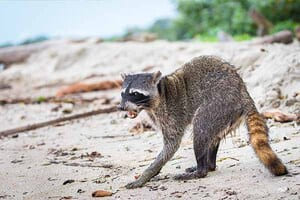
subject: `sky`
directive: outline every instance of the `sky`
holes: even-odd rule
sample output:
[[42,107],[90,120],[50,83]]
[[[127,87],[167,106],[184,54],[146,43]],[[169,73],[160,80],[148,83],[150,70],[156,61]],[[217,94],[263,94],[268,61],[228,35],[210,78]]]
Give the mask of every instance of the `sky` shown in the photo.
[[37,36],[44,35],[51,37],[79,37],[94,36],[107,37],[123,34],[126,28],[135,26],[142,27],[146,27],[152,24],[156,19],[168,17],[172,18],[176,16],[176,9],[172,0],[83,0],[0,0],[0,44],[8,42],[15,43],[20,42],[25,39]]

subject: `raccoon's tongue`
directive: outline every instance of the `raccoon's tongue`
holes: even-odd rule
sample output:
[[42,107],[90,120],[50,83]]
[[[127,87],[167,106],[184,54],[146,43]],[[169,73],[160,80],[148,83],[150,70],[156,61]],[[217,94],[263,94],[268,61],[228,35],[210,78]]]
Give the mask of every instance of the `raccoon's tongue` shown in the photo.
[[133,118],[132,119],[136,117],[137,117],[137,112],[133,111],[128,111],[128,114],[127,114],[129,118]]

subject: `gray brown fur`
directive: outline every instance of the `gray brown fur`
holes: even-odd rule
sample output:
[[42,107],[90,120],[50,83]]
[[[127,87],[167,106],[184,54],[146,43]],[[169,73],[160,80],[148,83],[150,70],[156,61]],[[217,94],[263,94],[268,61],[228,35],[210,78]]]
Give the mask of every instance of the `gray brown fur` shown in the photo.
[[[211,56],[201,56],[193,59],[171,74],[163,77],[160,76],[160,72],[129,75],[124,76],[123,89],[135,88],[138,91],[147,91],[149,94],[149,98],[141,97],[137,103],[128,101],[127,97],[124,93],[120,107],[124,110],[131,110],[138,112],[145,110],[156,125],[161,129],[163,137],[164,145],[162,150],[155,160],[136,181],[130,183],[125,187],[130,188],[141,187],[154,176],[158,174],[167,161],[170,160],[179,147],[186,128],[191,123],[193,127],[193,136],[194,150],[197,163],[196,167],[188,168],[184,174],[175,175],[175,179],[189,179],[205,177],[209,171],[215,170],[216,166],[216,156],[220,141],[227,134],[235,129],[240,123],[242,119],[246,119],[246,121],[250,136],[250,140],[259,158],[266,167],[275,175],[282,175],[288,173],[285,167],[273,152],[268,143],[267,129],[265,123],[258,113],[252,99],[249,95],[244,83],[232,65],[217,57]],[[140,104],[138,102],[147,102]]]

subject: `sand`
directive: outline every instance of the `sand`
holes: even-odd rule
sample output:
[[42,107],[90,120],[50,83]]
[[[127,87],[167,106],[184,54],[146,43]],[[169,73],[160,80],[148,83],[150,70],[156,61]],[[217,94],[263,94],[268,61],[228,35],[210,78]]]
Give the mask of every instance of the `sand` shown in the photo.
[[[135,124],[148,118],[142,113],[134,120],[124,118],[122,112],[114,112],[72,121],[19,134],[15,137],[1,138],[0,143],[0,198],[7,199],[92,199],[91,193],[98,189],[112,191],[113,195],[107,199],[250,199],[300,199],[300,150],[299,139],[300,135],[299,124],[293,122],[281,123],[268,120],[271,145],[290,171],[289,175],[275,178],[260,164],[251,147],[247,144],[248,138],[246,130],[242,125],[235,136],[229,136],[222,142],[218,155],[217,170],[202,179],[186,181],[173,181],[173,176],[196,164],[192,147],[191,131],[187,131],[181,147],[172,160],[167,163],[158,176],[141,188],[132,190],[125,189],[124,185],[133,180],[149,165],[162,148],[162,139],[159,131],[150,130],[142,133],[133,133],[129,131]],[[234,64],[245,81],[251,95],[260,111],[279,109],[285,112],[300,113],[300,95],[296,96],[300,87],[300,46],[298,41],[288,45],[279,44],[267,45],[252,45],[248,43],[210,43],[157,41],[148,43],[129,42],[123,43],[100,43],[93,40],[87,40],[79,43],[66,40],[40,52],[33,54],[26,62],[13,65],[8,69],[0,72],[0,84],[9,84],[13,88],[0,90],[0,99],[47,96],[52,96],[61,85],[72,83],[79,81],[90,82],[120,77],[120,73],[139,72],[146,68],[151,71],[160,70],[165,74],[170,73],[185,62],[196,56],[212,54],[220,56]],[[77,105],[61,104],[61,108],[52,109],[58,106],[53,103],[0,105],[0,131],[31,123],[39,122],[67,115],[62,111],[66,109],[72,110],[72,114],[108,106],[96,101],[91,103]],[[77,95],[85,98],[104,97],[112,98],[112,104],[120,100],[119,89],[102,92],[94,92]]]

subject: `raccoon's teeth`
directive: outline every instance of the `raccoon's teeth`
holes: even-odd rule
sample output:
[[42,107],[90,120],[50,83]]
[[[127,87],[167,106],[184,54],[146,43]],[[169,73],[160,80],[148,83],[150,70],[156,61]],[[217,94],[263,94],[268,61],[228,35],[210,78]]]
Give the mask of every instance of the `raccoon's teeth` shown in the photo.
[[129,111],[128,114],[129,117],[131,118],[135,118],[137,115],[137,113],[133,111]]

